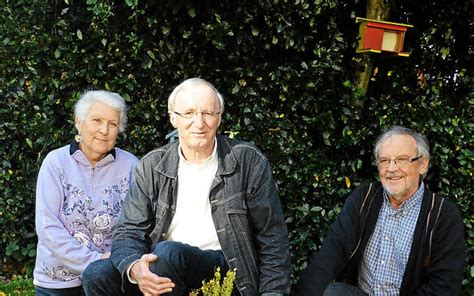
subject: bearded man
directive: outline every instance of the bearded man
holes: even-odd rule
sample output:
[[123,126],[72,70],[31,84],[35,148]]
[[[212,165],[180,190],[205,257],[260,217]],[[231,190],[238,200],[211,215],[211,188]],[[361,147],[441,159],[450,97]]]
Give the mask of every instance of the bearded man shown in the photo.
[[332,225],[321,249],[314,254],[309,265],[296,285],[293,291],[297,295],[347,295],[460,295],[465,256],[463,223],[459,211],[454,204],[432,192],[427,188],[422,180],[428,170],[430,159],[428,142],[424,136],[408,128],[395,126],[382,133],[377,140],[374,149],[380,182],[366,184],[355,189],[346,201],[342,210]]

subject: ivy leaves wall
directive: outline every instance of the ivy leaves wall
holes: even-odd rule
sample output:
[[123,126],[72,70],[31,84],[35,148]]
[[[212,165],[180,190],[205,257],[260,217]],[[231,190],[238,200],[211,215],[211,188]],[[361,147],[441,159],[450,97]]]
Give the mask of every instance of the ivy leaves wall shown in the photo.
[[2,273],[8,274],[22,267],[25,273],[31,272],[35,254],[34,207],[36,176],[43,157],[51,150],[69,143],[74,135],[72,116],[73,105],[82,91],[89,89],[107,89],[121,93],[130,105],[128,130],[119,138],[119,146],[141,156],[150,150],[165,143],[165,135],[173,129],[167,119],[167,98],[174,86],[189,77],[200,76],[212,82],[225,95],[226,105],[221,132],[241,139],[255,142],[270,158],[278,184],[291,236],[295,278],[307,263],[309,254],[319,247],[330,223],[338,213],[347,194],[359,183],[377,177],[371,153],[373,140],[385,128],[394,124],[409,126],[426,134],[431,143],[433,157],[432,166],[426,180],[429,186],[453,199],[463,212],[466,229],[468,257],[463,292],[472,291],[474,240],[472,202],[473,147],[472,96],[472,36],[469,31],[473,24],[472,5],[469,1],[392,1],[392,21],[414,24],[406,36],[406,48],[413,53],[406,59],[374,56],[375,70],[366,96],[353,85],[359,57],[355,53],[358,29],[355,23],[355,16],[364,16],[365,2],[332,0],[258,1],[217,1],[57,0],[3,0],[0,9],[0,195],[0,208]]

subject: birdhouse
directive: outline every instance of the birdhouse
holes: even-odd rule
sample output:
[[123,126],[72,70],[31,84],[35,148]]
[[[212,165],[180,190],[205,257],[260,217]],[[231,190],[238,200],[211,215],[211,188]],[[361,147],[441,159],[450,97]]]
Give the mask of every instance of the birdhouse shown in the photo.
[[370,52],[377,53],[382,53],[391,55],[395,55],[407,57],[409,56],[409,52],[403,52],[404,39],[405,33],[409,27],[413,27],[412,25],[375,20],[357,17],[356,19],[356,23],[360,23],[359,30],[359,46],[355,52],[360,53]]

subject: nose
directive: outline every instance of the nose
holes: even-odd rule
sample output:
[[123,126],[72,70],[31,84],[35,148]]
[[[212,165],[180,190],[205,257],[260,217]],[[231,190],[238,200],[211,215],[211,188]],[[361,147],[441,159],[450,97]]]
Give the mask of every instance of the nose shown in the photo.
[[204,116],[202,112],[196,112],[194,117],[193,120],[195,125],[200,125],[198,126],[204,125]]
[[390,159],[389,162],[389,166],[388,164],[387,170],[392,171],[394,171],[398,169],[398,165],[396,163],[394,159]]
[[109,127],[107,123],[102,123],[100,126],[100,130],[99,130],[103,135],[107,135],[109,131]]

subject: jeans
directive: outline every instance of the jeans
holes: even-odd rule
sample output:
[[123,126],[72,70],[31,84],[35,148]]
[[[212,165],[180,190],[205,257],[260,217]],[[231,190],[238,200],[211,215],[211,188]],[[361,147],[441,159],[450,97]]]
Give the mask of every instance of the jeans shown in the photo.
[[342,283],[334,282],[330,284],[329,284],[327,288],[325,290],[323,294],[323,296],[365,296],[369,295],[359,288],[348,284]]
[[[214,272],[216,267],[220,267],[222,278],[229,269],[222,251],[204,250],[183,243],[168,241],[164,241],[155,245],[152,253],[158,256],[158,261],[150,263],[150,270],[159,276],[169,278],[174,282],[175,287],[169,295],[187,295],[191,290],[201,288],[203,280],[208,280],[214,277]],[[95,295],[141,295],[138,286],[130,283],[124,274],[124,286],[125,294],[121,290],[121,276],[117,269],[113,266],[110,259],[105,259],[92,262],[86,269],[83,274],[83,285],[86,295],[97,296]]]
[[42,288],[44,287],[35,286],[36,294],[38,296],[85,296],[84,290],[81,286],[77,287],[60,289]]

